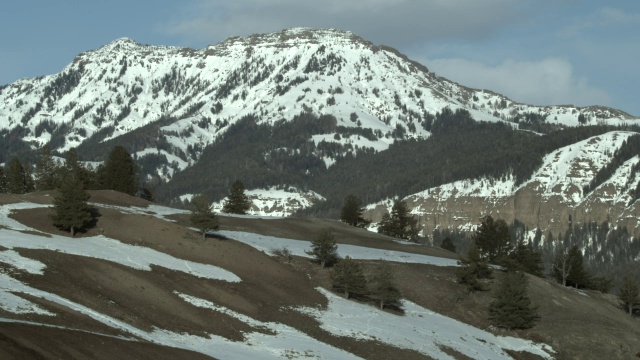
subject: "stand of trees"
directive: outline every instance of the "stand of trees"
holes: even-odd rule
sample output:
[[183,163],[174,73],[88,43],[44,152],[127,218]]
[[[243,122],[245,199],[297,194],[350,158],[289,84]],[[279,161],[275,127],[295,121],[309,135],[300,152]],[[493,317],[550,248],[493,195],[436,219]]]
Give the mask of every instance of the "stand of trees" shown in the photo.
[[333,288],[342,292],[347,299],[354,296],[359,298],[374,301],[382,311],[385,307],[401,308],[400,302],[402,295],[395,282],[394,276],[388,264],[381,263],[375,266],[369,278],[365,275],[362,267],[359,262],[348,257],[338,260],[333,269],[331,276]]
[[44,146],[39,152],[35,167],[35,181],[30,172],[29,166],[23,165],[17,157],[13,158],[3,171],[0,171],[0,192],[20,194],[30,192],[35,190],[44,191],[60,189],[67,180],[73,177],[83,186],[83,190],[114,190],[135,196],[139,189],[137,176],[138,172],[137,166],[125,148],[121,146],[114,147],[105,163],[96,169],[82,165],[79,161],[79,157],[75,148],[68,150],[64,155],[64,164],[53,159],[49,146]]

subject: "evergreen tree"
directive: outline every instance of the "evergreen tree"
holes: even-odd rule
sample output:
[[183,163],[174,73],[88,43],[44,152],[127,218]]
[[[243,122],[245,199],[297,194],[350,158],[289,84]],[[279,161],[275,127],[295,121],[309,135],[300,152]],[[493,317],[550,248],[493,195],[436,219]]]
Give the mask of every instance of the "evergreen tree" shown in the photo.
[[570,271],[566,280],[566,286],[573,286],[576,288],[582,287],[586,287],[589,283],[590,274],[588,272],[584,267],[583,260],[583,255],[581,251],[577,245],[573,245],[569,250],[568,254],[569,258],[571,271]]
[[363,216],[364,208],[361,207],[362,204],[360,199],[354,195],[348,195],[342,208],[340,220],[345,223],[350,225],[363,228],[367,226],[370,222],[366,220]]
[[466,256],[458,262],[460,267],[456,269],[456,275],[459,283],[466,285],[469,291],[483,291],[488,290],[488,286],[480,279],[487,279],[492,277],[492,271],[487,260],[481,257],[478,249],[473,243],[469,249]]
[[193,196],[191,202],[192,208],[190,218],[190,222],[192,226],[199,230],[199,231],[205,241],[207,232],[217,230],[219,226],[218,218],[212,209],[212,205],[204,194]]
[[510,252],[508,256],[508,260],[505,266],[511,270],[516,270],[525,272],[539,277],[543,275],[542,257],[541,253],[533,249],[530,243],[525,245],[524,241],[519,241],[515,249]]
[[8,186],[7,179],[4,172],[4,169],[0,167],[0,193],[7,193],[8,191]]
[[331,277],[334,288],[344,293],[345,298],[349,299],[353,295],[367,295],[367,282],[361,267],[359,263],[349,257],[347,257],[338,261],[334,267]]
[[483,218],[480,225],[476,231],[474,237],[474,241],[480,252],[481,256],[487,258],[490,263],[496,263],[502,261],[509,251],[511,241],[508,226],[505,221],[501,219],[495,220],[489,215]]
[[640,309],[640,283],[638,280],[638,278],[630,274],[626,274],[623,278],[621,285],[619,289],[619,293],[618,297],[621,302],[624,309],[628,311],[629,315],[633,315],[634,310]]
[[440,247],[443,249],[456,253],[456,247],[450,237],[446,237],[442,242]]
[[61,182],[58,176],[59,174],[58,165],[52,156],[49,145],[45,145],[40,150],[36,164],[35,181],[36,188],[40,191],[53,190],[59,187]]
[[6,173],[7,189],[7,193],[18,194],[24,194],[32,191],[35,189],[33,181],[29,172],[28,168],[23,166],[18,158],[14,156],[8,165],[5,169]]
[[396,200],[393,206],[390,214],[384,214],[378,228],[378,232],[388,236],[405,239],[415,240],[418,234],[417,219],[410,215],[408,207],[405,201]]
[[510,271],[503,276],[494,295],[494,301],[490,304],[489,311],[489,318],[493,325],[510,330],[531,328],[539,320],[539,316],[537,312],[537,307],[532,306],[529,298],[527,292],[528,281],[524,273],[517,271]]
[[385,305],[389,305],[399,307],[401,296],[402,296],[395,282],[390,266],[384,263],[380,263],[374,270],[369,285],[369,289],[370,297],[379,301],[379,304],[381,311]]
[[61,185],[58,196],[54,197],[53,203],[54,205],[52,214],[50,216],[55,226],[61,229],[70,231],[72,238],[77,231],[83,228],[93,220],[92,210],[87,202],[90,196],[84,189],[81,181],[73,177],[68,177]]
[[248,196],[244,193],[245,189],[243,184],[240,180],[236,180],[232,185],[230,193],[223,207],[222,212],[236,214],[246,214],[251,207],[252,203]]
[[309,255],[313,256],[321,264],[322,268],[329,266],[336,262],[338,258],[337,249],[337,245],[334,234],[328,229],[323,229],[312,242],[311,245],[312,249],[309,251],[304,251]]
[[77,152],[75,148],[70,148],[65,154],[65,163],[62,169],[64,179],[68,176],[74,176],[82,182],[85,189],[93,189],[97,188],[96,183],[96,174],[90,169],[84,166],[80,163],[79,158]]
[[138,187],[137,184],[137,167],[127,150],[122,146],[115,146],[110,153],[108,159],[105,163],[103,169],[100,173],[102,176],[100,183],[104,189],[119,191],[131,195],[135,195]]

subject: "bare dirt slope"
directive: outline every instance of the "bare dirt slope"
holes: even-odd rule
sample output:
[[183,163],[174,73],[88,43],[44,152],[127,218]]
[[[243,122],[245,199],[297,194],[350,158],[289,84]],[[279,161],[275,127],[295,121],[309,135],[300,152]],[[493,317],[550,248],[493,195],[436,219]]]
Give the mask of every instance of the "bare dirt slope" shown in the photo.
[[[177,292],[201,298],[261,321],[284,323],[324,342],[367,359],[423,359],[423,355],[376,342],[334,336],[321,329],[316,320],[296,312],[281,310],[288,307],[326,305],[327,301],[315,288],[320,285],[330,289],[329,270],[323,270],[307,259],[297,258],[289,264],[232,239],[209,238],[205,241],[189,228],[186,215],[174,216],[176,223],[143,214],[125,214],[117,209],[98,204],[145,207],[150,203],[115,192],[92,192],[91,202],[97,203],[100,215],[95,226],[78,237],[102,234],[125,243],[148,247],[181,259],[219,266],[239,276],[243,280],[237,283],[205,279],[156,266],[150,271],[138,270],[108,261],[43,250],[16,249],[21,255],[43,262],[47,266],[44,275],[34,275],[18,271],[0,262],[0,269],[35,288],[54,293],[143,330],[151,331],[155,328],[197,335],[213,334],[235,341],[241,341],[247,332],[269,331],[251,326],[228,315],[195,307],[181,299]],[[584,293],[562,287],[543,279],[530,278],[531,299],[540,307],[541,322],[531,330],[505,333],[551,344],[560,359],[628,359],[640,351],[640,322],[618,309],[615,297],[594,293]],[[204,355],[153,344],[116,330],[80,313],[39,298],[29,298],[58,316],[20,315],[0,311],[0,318],[43,323],[64,328],[45,327],[20,323],[0,323],[0,358],[82,359],[86,358],[197,359]],[[468,294],[455,281],[454,268],[413,264],[391,263],[399,286],[406,298],[422,306],[483,329],[491,329],[487,319],[487,307],[491,300],[491,292]],[[226,230],[247,231],[293,239],[312,240],[319,229],[329,227],[336,233],[338,242],[394,250],[455,258],[454,254],[439,249],[402,245],[380,236],[330,220],[298,219],[265,220],[229,217],[221,217],[221,227]],[[49,208],[16,211],[13,218],[44,233],[68,235],[52,226],[48,216]],[[52,194],[36,193],[24,196],[0,195],[0,204],[24,201],[48,204]],[[533,355],[514,353],[514,358],[531,359]],[[368,273],[376,262],[362,262]],[[457,358],[465,358],[451,350]]]

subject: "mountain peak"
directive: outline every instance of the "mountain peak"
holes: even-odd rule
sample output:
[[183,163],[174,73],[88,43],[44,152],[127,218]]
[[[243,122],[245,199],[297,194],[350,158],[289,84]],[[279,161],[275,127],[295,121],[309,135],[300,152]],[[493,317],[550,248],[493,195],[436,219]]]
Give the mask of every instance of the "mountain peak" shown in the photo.
[[211,49],[218,48],[216,49],[226,48],[234,46],[270,46],[287,47],[296,45],[329,42],[335,44],[345,44],[357,42],[372,46],[374,45],[366,41],[349,31],[330,28],[328,29],[317,29],[301,27],[284,29],[278,32],[253,34],[248,36],[236,36],[228,38],[217,44],[209,47]]
[[140,46],[141,45],[132,39],[127,37],[123,37],[114,40],[99,49],[108,49],[117,50],[124,47]]

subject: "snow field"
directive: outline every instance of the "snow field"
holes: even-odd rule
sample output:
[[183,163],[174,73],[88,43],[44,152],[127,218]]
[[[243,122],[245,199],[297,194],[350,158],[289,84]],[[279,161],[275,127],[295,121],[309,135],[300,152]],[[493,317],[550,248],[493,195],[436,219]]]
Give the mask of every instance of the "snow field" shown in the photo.
[[312,316],[322,323],[321,328],[337,336],[347,336],[359,339],[376,340],[398,347],[414,350],[436,359],[456,359],[441,350],[440,346],[449,347],[471,358],[491,360],[512,359],[503,349],[528,352],[549,360],[553,358],[548,352],[554,352],[549,346],[517,338],[497,336],[485,331],[431,311],[406,300],[401,300],[405,312],[403,316],[393,315],[371,306],[344,299],[322,288],[317,288],[329,301],[328,309],[308,308],[299,308],[298,311]]
[[[222,268],[207,264],[203,264],[176,258],[170,255],[148,248],[126,244],[102,235],[77,239],[56,235],[42,236],[17,232],[4,228],[0,228],[0,246],[10,249],[18,248],[29,249],[41,249],[61,252],[81,256],[97,258],[113,262],[136,269],[151,271],[151,265],[160,266],[172,270],[184,272],[198,277],[233,282],[240,282],[241,280],[238,276]],[[19,230],[28,230],[37,231],[27,227],[8,217],[11,210],[16,209],[24,209],[42,207],[47,205],[24,203],[3,205],[0,209],[0,224],[8,228]],[[38,266],[33,264],[24,264],[24,258],[17,256],[17,253],[4,251],[0,261],[10,264],[20,264],[23,268],[27,266]],[[157,207],[159,211],[167,211],[156,213],[159,217],[166,214],[169,208]]]
[[[439,266],[458,266],[457,261],[452,259],[446,259],[432,256],[396,251],[370,248],[344,244],[338,244],[338,256],[362,260],[380,260],[407,263],[415,263]],[[245,232],[221,230],[216,233],[242,242],[266,253],[270,253],[271,250],[276,249],[286,248],[290,251],[292,255],[310,258],[312,257],[304,252],[311,250],[311,242],[307,241],[281,238]]]

